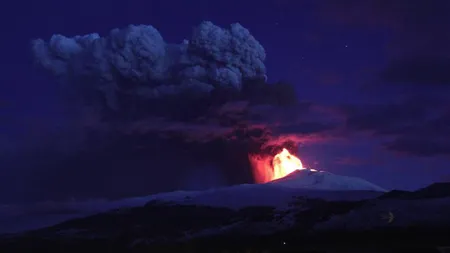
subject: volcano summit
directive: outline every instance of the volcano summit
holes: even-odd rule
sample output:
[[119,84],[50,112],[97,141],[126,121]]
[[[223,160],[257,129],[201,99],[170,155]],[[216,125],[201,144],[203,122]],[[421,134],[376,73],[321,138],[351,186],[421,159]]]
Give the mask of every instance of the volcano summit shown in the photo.
[[319,190],[361,190],[376,191],[385,192],[386,190],[381,187],[367,181],[363,179],[355,177],[343,176],[337,175],[329,172],[312,170],[308,169],[304,169],[302,170],[297,170],[286,176],[282,178],[269,182],[269,184],[275,184],[280,185],[285,187],[296,188],[312,189]]

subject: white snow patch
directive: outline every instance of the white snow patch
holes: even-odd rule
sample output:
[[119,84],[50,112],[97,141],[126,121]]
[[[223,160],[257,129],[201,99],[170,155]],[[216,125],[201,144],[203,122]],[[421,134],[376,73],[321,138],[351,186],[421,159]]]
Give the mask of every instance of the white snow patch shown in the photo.
[[303,196],[311,198],[319,198],[327,200],[360,200],[373,198],[379,196],[381,192],[359,190],[349,191],[337,191],[318,189],[288,187],[284,184],[272,183],[274,184],[246,184],[212,189],[204,191],[177,191],[111,201],[104,199],[81,201],[53,202],[47,202],[24,205],[6,205],[0,206],[0,233],[12,233],[54,225],[67,220],[91,215],[115,209],[142,206],[152,200],[159,200],[185,204],[208,205],[208,206],[225,207],[236,209],[249,206],[272,206],[283,209],[287,207],[288,203],[292,200],[294,196]]
[[344,176],[337,175],[329,172],[305,169],[296,171],[283,178],[270,182],[270,184],[275,184],[280,185],[285,187],[296,188],[302,188],[322,190],[360,190],[375,191],[386,192],[387,190],[363,179],[354,177]]

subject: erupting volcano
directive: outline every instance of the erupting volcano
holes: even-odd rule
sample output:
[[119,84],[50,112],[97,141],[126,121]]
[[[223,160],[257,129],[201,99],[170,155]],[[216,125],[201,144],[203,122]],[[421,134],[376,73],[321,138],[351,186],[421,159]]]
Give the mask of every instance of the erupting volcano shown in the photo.
[[291,188],[314,190],[348,191],[353,190],[379,191],[383,192],[387,190],[362,179],[354,177],[344,176],[337,175],[329,172],[316,170],[303,167],[301,160],[297,157],[289,152],[285,147],[280,152],[273,156],[264,156],[250,155],[249,158],[253,169],[253,173],[256,183],[264,184],[264,183]]
[[305,169],[302,164],[301,160],[297,157],[293,155],[285,148],[273,157],[262,157],[254,155],[250,155],[249,158],[252,165],[253,173],[256,183],[264,183],[279,179],[285,177],[290,174],[296,171]]
[[297,170],[301,170],[304,169],[302,163],[299,158],[291,154],[288,150],[284,148],[281,152],[274,156],[272,163],[273,167],[273,176],[272,180],[278,179],[284,177],[293,172]]

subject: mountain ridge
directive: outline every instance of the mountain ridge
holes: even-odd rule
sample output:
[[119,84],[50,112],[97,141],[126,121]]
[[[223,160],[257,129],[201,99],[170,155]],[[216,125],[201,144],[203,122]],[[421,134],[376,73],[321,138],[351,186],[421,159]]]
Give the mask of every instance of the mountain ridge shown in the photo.
[[[264,245],[278,244],[282,240],[300,246],[297,241],[305,243],[300,247],[317,247],[318,240],[324,245],[328,242],[339,243],[336,238],[342,238],[341,244],[363,245],[363,242],[378,242],[385,246],[391,243],[382,238],[381,234],[391,234],[398,237],[406,234],[412,238],[422,238],[420,243],[431,244],[440,242],[444,243],[443,235],[436,232],[450,231],[450,217],[444,215],[450,213],[450,184],[434,184],[411,193],[418,194],[425,192],[434,192],[439,188],[440,196],[428,195],[419,199],[409,199],[394,195],[395,191],[385,193],[369,198],[345,200],[317,198],[300,193],[292,196],[285,207],[255,205],[237,208],[202,205],[194,202],[184,202],[157,200],[150,201],[143,206],[118,209],[88,217],[75,219],[42,229],[0,237],[0,249],[6,248],[10,252],[22,252],[29,245],[55,253],[57,245],[67,247],[75,246],[84,249],[94,244],[104,250],[113,246],[125,250],[144,249],[148,250],[156,247],[191,244],[200,245],[212,245],[212,242],[246,244],[264,238]],[[383,215],[391,211],[395,217],[391,222],[384,220]],[[355,242],[344,235],[357,237],[359,241]],[[280,188],[271,186],[271,191]],[[321,191],[330,193],[333,191]]]
[[358,177],[353,177],[337,175],[329,172],[323,171],[319,171],[307,169],[297,170],[282,178],[269,182],[269,184],[278,184],[286,187],[299,188],[303,188],[323,190],[369,190],[374,191],[387,192],[387,190],[383,188]]
[[383,199],[394,198],[410,199],[433,198],[447,197],[450,196],[450,182],[436,182],[428,186],[415,191],[407,191],[393,190],[382,195],[377,198]]

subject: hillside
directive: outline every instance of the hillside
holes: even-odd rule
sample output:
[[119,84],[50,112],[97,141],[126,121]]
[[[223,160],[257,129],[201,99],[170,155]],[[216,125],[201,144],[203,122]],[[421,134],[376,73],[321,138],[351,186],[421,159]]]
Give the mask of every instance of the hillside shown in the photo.
[[[4,252],[25,252],[31,248],[54,252],[63,249],[71,249],[63,252],[82,252],[93,247],[100,249],[115,249],[108,252],[136,252],[157,248],[192,247],[200,250],[212,247],[226,247],[247,248],[255,246],[282,249],[293,248],[305,250],[321,250],[328,253],[334,247],[359,249],[376,244],[380,247],[394,247],[405,249],[415,248],[426,249],[447,243],[450,233],[450,204],[449,183],[430,186],[408,194],[413,196],[439,188],[440,195],[423,195],[419,198],[405,198],[405,192],[396,198],[395,192],[382,193],[349,191],[301,191],[297,189],[274,187],[274,185],[259,185],[255,188],[250,185],[213,191],[203,194],[187,196],[181,201],[179,192],[163,200],[155,199],[140,207],[121,208],[87,217],[70,220],[54,226],[18,234],[4,235],[0,240],[0,249],[8,249]],[[267,201],[265,205],[256,201],[245,206],[234,206],[228,207],[211,204],[207,205],[208,200],[228,197],[233,198],[244,197],[243,191],[250,195],[264,192],[266,199],[273,199],[276,195],[283,196],[284,205],[275,205],[275,202]],[[410,238],[407,245],[405,237]],[[273,195],[267,195],[271,190]],[[389,212],[394,217],[389,218]]]

